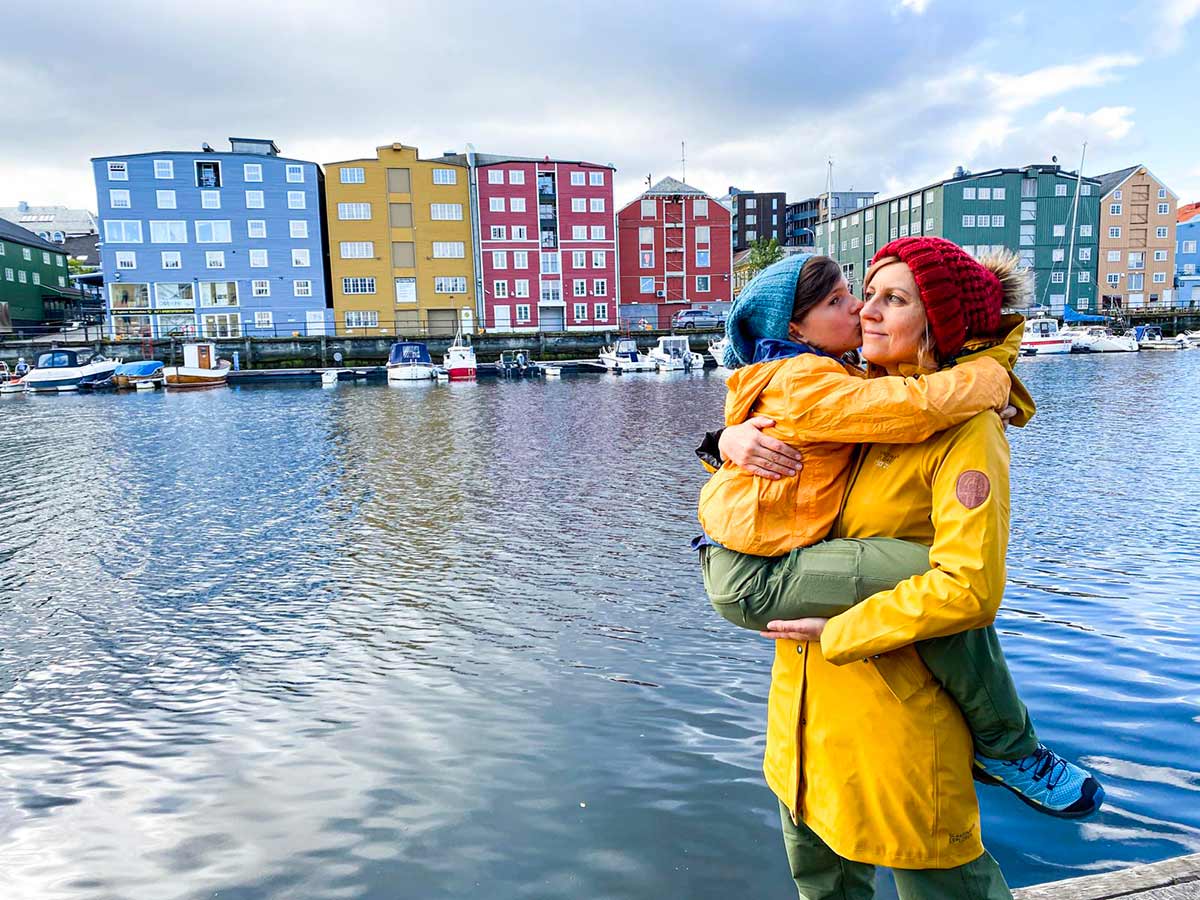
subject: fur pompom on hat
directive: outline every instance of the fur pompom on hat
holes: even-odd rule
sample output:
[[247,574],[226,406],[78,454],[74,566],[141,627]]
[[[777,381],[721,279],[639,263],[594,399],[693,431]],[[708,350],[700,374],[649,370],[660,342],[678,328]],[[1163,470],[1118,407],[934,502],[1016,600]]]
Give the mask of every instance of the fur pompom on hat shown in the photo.
[[[914,276],[940,359],[949,359],[958,353],[969,338],[992,336],[998,331],[1003,310],[1024,308],[1033,296],[1028,272],[1020,268],[1018,255],[1006,250],[986,254],[978,260],[952,242],[938,237],[907,237],[890,241],[876,253],[872,261],[872,271],[878,262],[890,257],[898,259],[908,266]],[[873,273],[868,272],[867,284]]]
[[801,253],[786,257],[759,272],[741,291],[735,299],[726,321],[726,336],[728,341],[724,354],[724,366],[733,369],[750,364],[753,359],[756,341],[763,338],[786,339],[793,309],[797,284],[804,265],[814,254]]

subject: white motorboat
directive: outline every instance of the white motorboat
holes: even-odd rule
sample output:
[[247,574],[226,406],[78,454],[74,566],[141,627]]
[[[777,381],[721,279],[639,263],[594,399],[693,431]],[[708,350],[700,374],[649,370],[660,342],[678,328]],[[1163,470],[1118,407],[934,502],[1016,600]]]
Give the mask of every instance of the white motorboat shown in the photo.
[[608,371],[616,373],[647,371],[655,371],[656,363],[639,351],[636,341],[630,338],[619,339],[612,345],[604,347],[599,355],[599,360]]
[[1183,335],[1168,338],[1163,336],[1161,327],[1157,325],[1141,325],[1134,328],[1131,335],[1137,342],[1141,350],[1163,350],[1167,351],[1190,350],[1192,346],[1189,340]]
[[469,380],[475,378],[477,371],[475,351],[460,328],[452,344],[447,348],[447,352],[444,358],[444,366],[450,380]]
[[1139,348],[1137,341],[1126,335],[1117,335],[1111,329],[1101,325],[1073,326],[1062,329],[1059,333],[1070,337],[1072,342],[1072,352],[1136,352]]
[[435,379],[436,367],[433,363],[426,344],[422,342],[410,341],[400,341],[392,344],[386,368],[388,381],[418,381]]
[[180,366],[166,366],[163,371],[166,387],[174,389],[191,389],[223,386],[227,384],[227,377],[231,367],[230,360],[218,359],[216,346],[213,342],[187,343],[183,346],[184,364]]
[[1200,349],[1200,331],[1191,330],[1182,332],[1181,335],[1195,349]]
[[26,391],[23,375],[19,375],[10,370],[6,362],[0,361],[0,394],[24,393]]
[[336,387],[339,380],[339,375],[338,370],[332,369],[321,372],[321,381],[322,387]]
[[121,360],[110,359],[89,350],[55,349],[40,353],[35,367],[25,376],[24,381],[27,389],[32,392],[61,392],[77,390],[83,384],[93,384],[110,381]]
[[724,367],[724,352],[728,345],[728,338],[722,338],[719,340],[711,341],[708,348],[708,352],[719,368]]
[[538,364],[544,377],[549,378],[559,378],[562,374],[562,368],[560,365],[546,364]]
[[1051,318],[1039,317],[1027,320],[1021,342],[1020,351],[1023,355],[1038,356],[1070,353],[1072,346],[1072,339],[1070,335],[1065,336],[1059,332],[1057,320]]
[[687,336],[668,335],[660,337],[656,346],[649,351],[649,357],[655,364],[659,371],[683,371],[702,370],[704,365],[702,354],[692,352]]

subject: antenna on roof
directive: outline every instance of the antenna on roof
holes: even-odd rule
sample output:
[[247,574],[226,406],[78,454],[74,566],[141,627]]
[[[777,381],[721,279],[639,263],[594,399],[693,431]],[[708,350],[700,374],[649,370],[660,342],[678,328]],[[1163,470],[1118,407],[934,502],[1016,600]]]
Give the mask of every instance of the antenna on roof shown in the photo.
[[652,186],[652,178],[650,173],[648,173],[646,177],[646,183],[648,188]]
[[681,166],[682,170],[681,175],[681,181],[686,184],[686,142],[681,142]]

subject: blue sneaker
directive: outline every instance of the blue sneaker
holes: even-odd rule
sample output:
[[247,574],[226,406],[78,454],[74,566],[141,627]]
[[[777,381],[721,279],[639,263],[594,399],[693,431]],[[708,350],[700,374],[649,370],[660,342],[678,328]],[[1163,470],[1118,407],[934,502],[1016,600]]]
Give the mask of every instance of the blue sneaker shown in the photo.
[[1008,789],[1029,806],[1049,815],[1061,818],[1078,819],[1090,817],[1100,809],[1105,793],[1097,780],[1085,770],[1062,758],[1040,743],[1033,753],[1016,760],[1004,760],[975,755],[973,767],[974,779],[984,784],[999,785]]

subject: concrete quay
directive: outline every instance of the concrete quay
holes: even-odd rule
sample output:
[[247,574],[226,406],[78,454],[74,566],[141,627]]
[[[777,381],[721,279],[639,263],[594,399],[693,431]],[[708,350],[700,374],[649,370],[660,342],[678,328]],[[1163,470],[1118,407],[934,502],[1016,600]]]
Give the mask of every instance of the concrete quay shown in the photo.
[[1200,852],[1167,860],[1102,874],[1079,877],[1021,889],[1014,891],[1014,900],[1114,900],[1118,898],[1137,898],[1141,900],[1195,900],[1200,897]]

